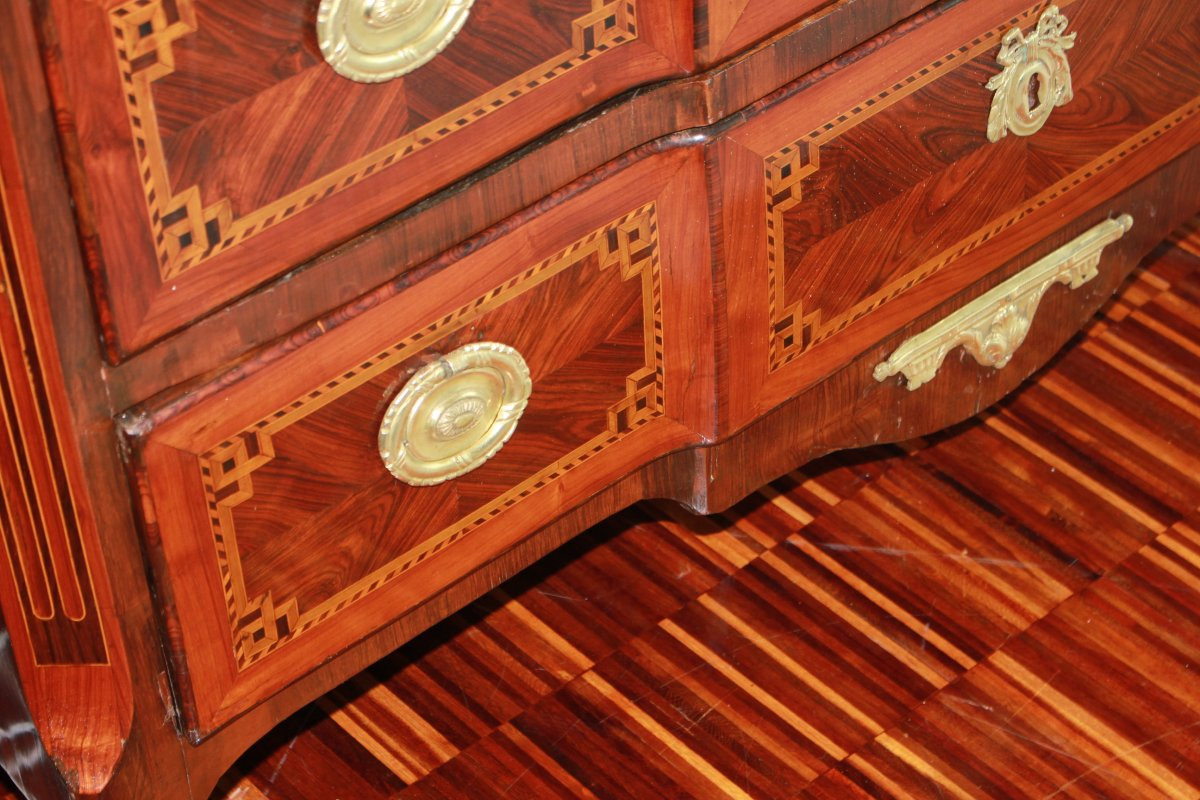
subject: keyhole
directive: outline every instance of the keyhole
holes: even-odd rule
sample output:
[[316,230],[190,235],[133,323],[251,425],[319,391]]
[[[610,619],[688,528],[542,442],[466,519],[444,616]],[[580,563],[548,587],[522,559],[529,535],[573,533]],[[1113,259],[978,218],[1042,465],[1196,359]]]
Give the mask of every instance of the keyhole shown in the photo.
[[1027,106],[1030,111],[1034,111],[1041,105],[1040,92],[1041,79],[1039,73],[1034,73],[1030,78],[1027,85],[1028,96],[1027,99]]

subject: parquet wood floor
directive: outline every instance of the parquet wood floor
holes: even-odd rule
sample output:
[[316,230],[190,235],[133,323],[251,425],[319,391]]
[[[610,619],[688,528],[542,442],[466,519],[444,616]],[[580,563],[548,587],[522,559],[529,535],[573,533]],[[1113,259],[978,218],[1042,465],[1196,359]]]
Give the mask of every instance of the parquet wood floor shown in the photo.
[[776,481],[725,514],[699,520],[668,506],[640,506],[606,522],[281,725],[231,771],[214,800],[376,800],[382,798],[995,798],[1200,798],[1200,226],[1194,225],[1154,255],[1083,335],[1020,392],[969,423],[921,441],[831,456]]

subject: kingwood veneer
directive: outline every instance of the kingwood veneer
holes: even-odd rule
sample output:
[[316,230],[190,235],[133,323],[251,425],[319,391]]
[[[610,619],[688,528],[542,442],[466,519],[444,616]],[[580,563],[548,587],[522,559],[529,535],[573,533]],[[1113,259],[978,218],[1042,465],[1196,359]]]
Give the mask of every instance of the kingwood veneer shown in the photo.
[[[999,0],[796,3],[661,0],[459,1],[370,4],[285,0],[21,0],[1,17],[0,166],[3,194],[3,484],[6,767],[30,796],[204,797],[225,767],[272,724],[596,520],[642,497],[672,498],[697,511],[721,509],[773,476],[828,450],[912,436],[961,420],[1008,392],[1062,346],[1149,248],[1200,205],[1200,10],[1191,3]],[[431,41],[384,56],[348,57],[342,31],[406,39],[423,14]]]

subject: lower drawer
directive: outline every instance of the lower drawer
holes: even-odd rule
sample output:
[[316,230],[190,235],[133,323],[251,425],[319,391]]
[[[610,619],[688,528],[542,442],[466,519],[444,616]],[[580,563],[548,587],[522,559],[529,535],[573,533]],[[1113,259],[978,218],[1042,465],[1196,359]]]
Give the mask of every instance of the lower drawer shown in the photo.
[[194,733],[201,736],[490,561],[631,470],[699,438],[709,423],[695,362],[708,363],[702,339],[678,337],[680,319],[703,324],[706,275],[681,255],[703,251],[703,230],[684,202],[698,194],[703,174],[697,151],[672,151],[655,155],[541,214],[535,214],[421,271],[330,317],[282,353],[251,366],[244,378],[160,409],[137,439],[147,509],[169,621],[176,631],[174,656]]
[[[945,294],[927,306],[924,293],[917,311],[901,325],[872,340],[815,384],[801,391],[708,451],[702,466],[708,481],[704,498],[695,508],[702,512],[720,512],[771,480],[831,451],[908,440],[947,428],[976,415],[1016,389],[1072,342],[1142,259],[1172,231],[1200,212],[1200,148],[1193,149],[1111,198],[1102,201],[1044,235],[1044,239],[962,289]],[[933,295],[939,287],[934,283],[921,290]]]
[[[719,205],[713,226],[720,234],[718,273],[730,287],[726,328],[737,333],[724,347],[730,391],[720,410],[719,435],[729,435],[810,387],[932,308],[990,276],[1071,221],[1200,143],[1200,68],[1179,54],[1195,51],[1200,41],[1200,5],[1159,0],[1133,4],[1110,0],[1064,0],[1056,5],[1022,0],[954,4],[888,32],[826,73],[815,74],[756,107],[712,145]],[[1138,220],[1154,215],[1153,202],[1128,211]]]

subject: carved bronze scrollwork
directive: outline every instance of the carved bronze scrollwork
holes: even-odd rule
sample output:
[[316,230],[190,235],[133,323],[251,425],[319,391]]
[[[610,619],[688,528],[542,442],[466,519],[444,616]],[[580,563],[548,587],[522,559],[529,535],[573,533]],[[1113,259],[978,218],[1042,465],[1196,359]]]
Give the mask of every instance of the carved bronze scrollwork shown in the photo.
[[1027,36],[1017,27],[1005,34],[997,59],[1004,69],[988,81],[986,87],[994,92],[987,128],[988,140],[996,142],[1010,132],[1020,136],[1033,135],[1044,125],[1054,108],[1065,104],[1073,98],[1070,68],[1066,51],[1074,46],[1076,34],[1064,35],[1068,22],[1055,5],[1050,5],[1042,14],[1034,31]]
[[333,69],[341,75],[359,82],[382,82],[413,71],[433,58],[451,42],[465,24],[474,0],[322,0],[317,14],[317,37],[322,54]]
[[1124,235],[1133,225],[1132,217],[1127,214],[1105,221],[995,287],[924,331],[904,341],[887,360],[876,365],[873,375],[879,382],[903,372],[909,390],[915,390],[935,377],[948,353],[960,345],[982,365],[999,369],[1006,366],[1027,335],[1042,297],[1053,283],[1064,283],[1074,290],[1098,275],[1098,263],[1104,248]]

